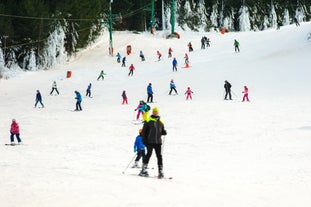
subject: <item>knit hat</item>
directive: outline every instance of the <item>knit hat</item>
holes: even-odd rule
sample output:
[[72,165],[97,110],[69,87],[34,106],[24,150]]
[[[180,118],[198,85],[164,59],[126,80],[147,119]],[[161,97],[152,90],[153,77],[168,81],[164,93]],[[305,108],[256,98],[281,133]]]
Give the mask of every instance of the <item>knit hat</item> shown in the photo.
[[152,109],[152,112],[154,112],[158,113],[159,111],[157,107],[156,107]]

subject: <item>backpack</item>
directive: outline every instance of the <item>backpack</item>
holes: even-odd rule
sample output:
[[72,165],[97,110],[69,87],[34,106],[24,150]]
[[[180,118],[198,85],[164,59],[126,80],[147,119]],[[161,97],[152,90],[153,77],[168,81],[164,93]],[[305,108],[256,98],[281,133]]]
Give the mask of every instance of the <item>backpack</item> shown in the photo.
[[147,112],[150,111],[151,108],[148,104],[147,107],[147,111],[146,109]]

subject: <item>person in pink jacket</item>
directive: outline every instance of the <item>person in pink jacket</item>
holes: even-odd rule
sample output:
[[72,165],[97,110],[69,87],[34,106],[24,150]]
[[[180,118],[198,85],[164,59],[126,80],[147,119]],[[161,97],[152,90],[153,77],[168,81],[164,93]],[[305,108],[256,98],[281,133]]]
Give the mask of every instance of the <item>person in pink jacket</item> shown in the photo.
[[14,141],[14,135],[16,135],[16,137],[19,145],[20,143],[21,145],[21,140],[19,134],[20,136],[19,126],[15,119],[12,119],[11,128],[10,130],[11,136],[10,135],[11,144],[15,144]]
[[194,92],[189,88],[191,87],[188,87],[185,93],[187,95],[186,98],[187,101],[189,97],[192,101],[192,95],[190,95]]
[[247,86],[244,86],[244,91],[241,93],[245,93],[244,94],[242,101],[243,102],[244,102],[246,98],[246,101],[249,101],[248,94],[248,90]]

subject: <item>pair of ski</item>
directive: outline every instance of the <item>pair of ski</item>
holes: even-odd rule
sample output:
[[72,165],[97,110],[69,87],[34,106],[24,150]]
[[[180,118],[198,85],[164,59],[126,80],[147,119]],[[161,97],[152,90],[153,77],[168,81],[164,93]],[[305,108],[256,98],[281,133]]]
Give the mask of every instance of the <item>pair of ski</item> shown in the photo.
[[162,179],[171,180],[174,178],[172,177],[168,177],[162,176],[164,177],[160,176],[156,176],[142,175],[138,175],[138,176],[146,178],[153,178]]
[[18,146],[23,144],[8,143],[6,143],[5,146]]

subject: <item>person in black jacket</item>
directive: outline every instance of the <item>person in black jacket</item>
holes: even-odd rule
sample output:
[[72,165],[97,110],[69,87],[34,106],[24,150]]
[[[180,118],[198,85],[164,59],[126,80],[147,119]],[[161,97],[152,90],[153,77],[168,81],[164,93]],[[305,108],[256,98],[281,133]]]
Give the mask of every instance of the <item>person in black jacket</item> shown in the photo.
[[229,95],[229,99],[232,100],[231,89],[231,85],[226,79],[225,82],[224,86],[225,90],[226,93],[225,94],[224,100],[227,100],[227,96]]
[[161,136],[167,134],[166,130],[165,130],[163,122],[158,114],[158,108],[153,108],[152,110],[152,114],[145,122],[143,126],[143,129],[141,134],[143,142],[146,145],[147,149],[147,154],[143,160],[143,165],[141,170],[139,174],[141,176],[145,176],[145,177],[149,176],[147,169],[146,171],[153,149],[154,149],[157,157],[158,171],[158,177],[163,179],[164,175],[163,171],[162,148],[162,140]]
[[35,104],[34,108],[36,108],[37,104],[40,103],[42,107],[43,108],[44,108],[44,104],[42,102],[42,98],[41,94],[39,90],[37,90],[35,102]]

